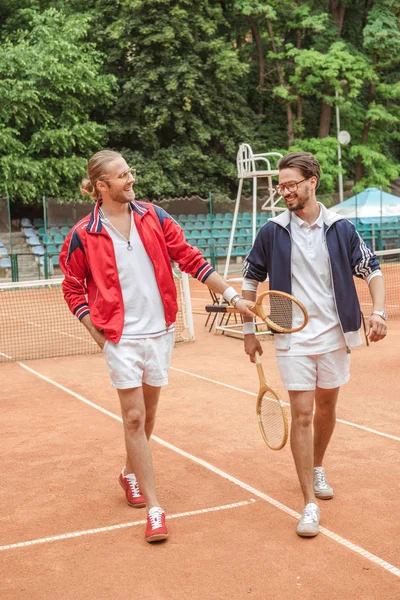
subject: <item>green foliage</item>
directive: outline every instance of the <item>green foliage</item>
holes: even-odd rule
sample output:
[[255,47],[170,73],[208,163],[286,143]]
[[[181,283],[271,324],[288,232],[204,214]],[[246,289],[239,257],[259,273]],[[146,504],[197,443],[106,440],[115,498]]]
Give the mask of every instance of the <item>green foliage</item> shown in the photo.
[[[121,150],[138,171],[137,196],[153,199],[213,191],[215,195],[237,194],[236,155],[239,142],[247,142],[259,153],[287,147],[287,139],[294,140],[290,149],[315,152],[322,166],[320,195],[335,193],[338,177],[335,107],[339,106],[342,129],[350,131],[351,145],[342,149],[344,176],[349,180],[362,176],[355,189],[368,185],[387,187],[399,173],[400,146],[399,109],[400,0],[343,0],[344,20],[340,32],[334,3],[320,0],[179,0],[0,0],[0,186],[6,182],[11,196],[31,202],[45,194],[65,198],[76,197],[87,160],[94,151],[106,146]],[[326,115],[327,131],[320,133],[321,115]]]
[[90,23],[89,17],[84,15],[68,16],[53,9],[47,10],[41,14],[30,9],[20,13],[29,23],[29,29],[15,31],[12,40],[6,37],[0,49],[0,181],[6,182],[9,193],[26,201],[34,201],[42,194],[68,197],[77,193],[79,177],[84,174],[87,156],[106,142],[106,126],[91,119],[91,114],[102,104],[110,103],[114,77],[101,74],[102,56],[86,39]]

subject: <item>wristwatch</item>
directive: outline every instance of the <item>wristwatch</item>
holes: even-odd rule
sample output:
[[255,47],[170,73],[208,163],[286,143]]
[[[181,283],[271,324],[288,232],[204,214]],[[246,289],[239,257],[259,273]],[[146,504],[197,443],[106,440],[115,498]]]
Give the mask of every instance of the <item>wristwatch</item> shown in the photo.
[[239,301],[244,299],[244,297],[239,294],[237,294],[231,298],[230,303],[233,307],[236,307],[236,305]]
[[385,311],[373,311],[370,315],[375,314],[379,316],[385,320],[387,320],[387,315]]

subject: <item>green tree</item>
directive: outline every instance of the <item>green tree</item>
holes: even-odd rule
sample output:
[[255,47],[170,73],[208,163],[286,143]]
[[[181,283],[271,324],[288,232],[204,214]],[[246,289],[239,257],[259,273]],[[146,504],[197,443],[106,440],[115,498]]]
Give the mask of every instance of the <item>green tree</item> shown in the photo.
[[35,10],[24,10],[20,11],[21,21],[30,25],[3,38],[0,50],[0,181],[7,186],[10,197],[17,197],[26,202],[37,200],[42,194],[66,198],[77,197],[79,178],[84,174],[87,156],[107,142],[106,124],[95,121],[92,115],[99,106],[110,104],[115,77],[101,73],[103,57],[87,39],[91,19],[84,15],[68,15],[54,9],[48,9],[41,14]]
[[106,48],[110,48],[108,69],[119,76],[120,91],[112,117],[109,122],[113,146],[128,149],[140,167],[137,189],[140,195],[150,196],[175,195],[193,192],[204,193],[216,187],[227,188],[235,174],[235,159],[238,142],[254,136],[255,115],[247,104],[245,84],[249,66],[239,60],[239,52],[230,39],[230,28],[220,4],[206,0],[183,0],[177,3],[172,0],[155,0],[150,3],[142,0],[121,0],[119,10],[110,15],[110,3],[101,0],[95,5],[99,11],[106,9],[110,25],[99,35]]

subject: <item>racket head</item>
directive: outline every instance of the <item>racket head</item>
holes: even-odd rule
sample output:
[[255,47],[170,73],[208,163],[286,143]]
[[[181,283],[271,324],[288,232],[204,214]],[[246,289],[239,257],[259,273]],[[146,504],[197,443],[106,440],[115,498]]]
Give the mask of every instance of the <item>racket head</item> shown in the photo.
[[301,330],[308,324],[308,313],[304,306],[293,296],[284,292],[273,290],[268,290],[258,296],[255,307],[256,314],[274,331],[281,333],[293,333]]
[[288,438],[288,421],[286,411],[283,402],[274,390],[268,386],[260,390],[257,400],[256,407],[257,418],[262,436],[267,446],[273,450],[281,450],[285,445]]

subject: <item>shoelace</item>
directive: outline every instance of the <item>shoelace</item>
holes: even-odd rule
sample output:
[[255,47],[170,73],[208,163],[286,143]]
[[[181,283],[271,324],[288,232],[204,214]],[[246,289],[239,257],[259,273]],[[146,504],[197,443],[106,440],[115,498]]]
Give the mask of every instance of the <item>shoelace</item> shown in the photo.
[[132,492],[133,497],[136,498],[140,496],[141,495],[138,483],[135,476],[131,474],[125,475],[125,479],[127,479]]
[[325,478],[325,474],[322,472],[318,472],[318,470],[315,474],[317,486],[320,488],[326,489],[329,487]]
[[318,518],[317,512],[316,509],[311,508],[307,509],[307,507],[304,511],[304,514],[302,518],[303,523],[305,524],[317,522]]
[[151,526],[153,530],[158,528],[162,526],[162,524],[161,517],[163,513],[163,509],[158,509],[148,514],[148,515],[150,519]]

